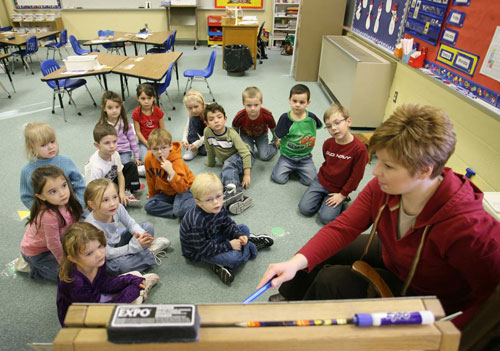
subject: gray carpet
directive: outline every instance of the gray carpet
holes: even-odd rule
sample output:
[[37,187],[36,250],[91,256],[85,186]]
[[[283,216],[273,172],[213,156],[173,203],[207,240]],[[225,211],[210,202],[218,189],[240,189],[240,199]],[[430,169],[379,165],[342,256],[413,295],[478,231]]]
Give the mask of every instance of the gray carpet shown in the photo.
[[[20,220],[17,211],[25,209],[19,198],[19,173],[26,161],[24,150],[23,125],[28,122],[37,121],[49,123],[55,128],[61,154],[70,156],[81,171],[86,162],[95,149],[92,144],[92,131],[101,110],[93,106],[85,89],[75,90],[74,97],[83,115],[78,117],[71,106],[66,105],[67,124],[63,120],[62,110],[57,106],[55,114],[51,114],[52,93],[47,85],[41,81],[39,62],[35,58],[32,66],[36,75],[24,74],[21,64],[17,61],[14,82],[17,91],[10,100],[0,90],[0,125],[3,155],[0,176],[3,182],[0,216],[2,225],[1,266],[0,285],[2,293],[2,315],[0,326],[3,335],[0,350],[24,350],[27,342],[51,342],[59,330],[55,304],[56,283],[32,280],[22,273],[15,274],[8,266],[19,254],[20,242],[25,230],[24,221]],[[130,209],[129,213],[137,221],[149,221],[154,224],[156,235],[167,236],[173,242],[161,264],[151,270],[160,275],[160,283],[153,289],[147,303],[199,303],[240,302],[253,292],[268,264],[287,259],[322,227],[315,217],[307,218],[298,213],[297,204],[305,189],[297,180],[291,180],[285,185],[277,185],[270,180],[270,174],[278,156],[268,162],[257,161],[252,171],[252,186],[246,193],[253,198],[254,205],[243,214],[233,217],[236,222],[247,224],[253,233],[274,233],[275,245],[259,253],[256,259],[247,263],[238,271],[231,287],[225,286],[210,270],[207,265],[188,263],[181,254],[179,239],[179,220],[157,218],[147,215],[142,208]],[[281,56],[278,51],[269,51],[269,58],[255,70],[250,70],[242,77],[229,77],[221,67],[221,49],[218,47],[215,74],[208,80],[216,99],[226,109],[229,126],[237,111],[242,108],[241,93],[247,86],[255,85],[263,91],[264,105],[274,113],[275,119],[289,109],[288,100],[289,89],[296,83],[289,75],[291,56]],[[185,51],[179,62],[180,90],[177,90],[175,75],[168,91],[177,109],[166,111],[173,121],[164,121],[175,140],[180,140],[187,116],[182,100],[185,83],[182,73],[185,69],[205,67],[212,49],[204,47],[194,51],[192,47],[178,45],[175,49]],[[311,90],[311,104],[309,109],[321,118],[330,102],[316,83],[306,83]],[[318,169],[323,161],[321,145],[329,136],[327,130],[318,130],[317,145],[313,152],[313,159]],[[128,117],[137,105],[135,98],[136,79],[129,79],[130,94],[125,103]],[[220,172],[220,167],[209,169],[204,165],[205,157],[198,157],[188,164],[195,174],[206,171]],[[88,86],[99,105],[102,92],[96,79],[87,77]],[[108,75],[109,89],[120,92],[118,75]],[[204,83],[198,82],[192,86],[199,89],[208,101],[210,96]],[[371,168],[369,164],[359,189],[371,178]],[[12,92],[7,76],[0,72],[0,80]],[[257,300],[266,301],[270,291]],[[163,107],[167,106],[167,98],[162,97]],[[42,48],[40,56],[45,59],[45,52]],[[141,197],[144,202],[145,192]]]

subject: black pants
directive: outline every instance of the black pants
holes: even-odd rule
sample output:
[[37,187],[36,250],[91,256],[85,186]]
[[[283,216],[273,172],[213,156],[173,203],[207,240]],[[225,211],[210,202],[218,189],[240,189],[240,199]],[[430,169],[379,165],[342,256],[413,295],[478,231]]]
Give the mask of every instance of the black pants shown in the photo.
[[[140,184],[137,166],[134,161],[131,161],[123,165],[122,173],[123,173],[125,180],[125,189],[130,191],[133,192],[140,189]],[[117,184],[118,184],[118,177],[117,177],[112,181]]]
[[[309,273],[302,271],[298,271],[295,277],[291,280],[282,284],[279,290],[281,294],[289,300],[317,300],[366,298],[368,283],[359,275],[351,271],[351,265],[357,260],[359,260],[365,248],[369,235],[360,235],[352,243],[327,260],[318,265]],[[400,292],[402,288],[403,284],[396,276],[386,269],[382,259],[381,251],[382,245],[376,237],[363,260],[372,266],[381,276],[387,284],[395,296],[400,296]],[[407,295],[412,294],[409,291]]]

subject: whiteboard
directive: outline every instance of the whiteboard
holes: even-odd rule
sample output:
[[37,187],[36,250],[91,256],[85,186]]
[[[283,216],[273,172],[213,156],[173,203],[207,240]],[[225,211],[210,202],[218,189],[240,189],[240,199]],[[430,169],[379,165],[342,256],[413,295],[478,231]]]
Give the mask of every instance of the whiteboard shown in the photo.
[[[161,8],[161,0],[62,0],[62,5],[63,9],[73,9],[77,8],[88,9],[129,9],[146,8],[146,3],[151,2],[151,8],[156,9]],[[214,9],[215,1],[213,0],[198,0],[199,9]],[[25,1],[29,1],[36,2],[45,1],[49,2],[58,0],[22,0]]]
[[16,9],[21,9],[42,8],[48,8],[57,9],[61,8],[60,0],[14,0]]

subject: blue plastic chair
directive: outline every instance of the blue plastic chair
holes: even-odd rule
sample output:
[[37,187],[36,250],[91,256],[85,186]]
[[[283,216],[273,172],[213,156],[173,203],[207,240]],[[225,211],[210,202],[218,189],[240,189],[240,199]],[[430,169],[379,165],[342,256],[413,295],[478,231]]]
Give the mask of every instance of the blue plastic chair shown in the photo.
[[80,56],[81,55],[87,54],[91,52],[99,52],[99,50],[92,50],[83,49],[80,45],[78,41],[74,35],[70,35],[69,38],[69,40],[73,49],[75,53],[76,54]]
[[[26,59],[29,55],[31,63],[32,61],[31,56],[35,53],[38,57],[39,61],[41,61],[39,56],[38,55],[38,41],[36,37],[37,36],[30,36],[27,40],[25,45],[25,49],[21,49],[17,51],[12,52],[12,55],[19,55],[21,58],[24,64],[23,68],[26,74],[26,67],[29,69],[32,74],[34,74]],[[14,75],[14,60],[12,60],[12,71]]]
[[[107,43],[109,44],[103,43],[102,46],[110,53],[117,52],[115,53],[120,54],[120,49],[123,48],[124,48],[124,43]],[[106,35],[107,32],[109,32],[109,35],[114,35],[114,31],[103,30],[99,30],[98,32],[98,36],[101,37],[101,36]]]
[[[168,94],[167,89],[169,86],[171,82],[172,72],[173,66],[174,68],[174,63],[171,63],[166,73],[164,82],[154,84],[157,93],[158,99],[161,108],[161,96],[164,92],[167,97],[169,102],[172,106],[172,109],[175,110],[175,107],[169,95]],[[172,119],[168,116],[168,121]]]
[[[68,93],[69,99],[69,103],[74,105],[76,113],[81,116],[81,112],[77,108],[76,104],[72,96],[72,91],[84,85],[93,102],[94,106],[98,106],[97,105],[86,84],[87,83],[85,79],[60,79],[56,81],[46,81],[47,85],[53,90],[53,98],[52,113],[55,114],[55,104],[56,92],[59,96],[60,104],[63,110],[65,122],[66,118],[64,107],[62,101],[62,96],[65,92]],[[49,59],[44,61],[40,65],[43,76],[45,76],[61,68],[55,59]]]
[[171,49],[173,36],[172,34],[169,34],[166,40],[162,46],[156,46],[148,50],[147,50],[146,54],[166,53],[167,52]]
[[60,34],[59,41],[60,42],[52,42],[45,45],[45,46],[48,50],[47,51],[47,58],[48,60],[50,50],[53,50],[53,59],[55,59],[56,50],[58,52],[60,57],[61,61],[63,60],[60,49],[63,48],[66,52],[68,56],[70,54],[66,48],[66,44],[68,43],[67,30],[63,29]]
[[189,87],[190,90],[194,79],[203,79],[206,83],[213,100],[215,103],[215,99],[209,85],[207,80],[213,73],[214,68],[216,59],[216,51],[214,50],[211,54],[208,65],[205,69],[201,70],[195,69],[191,69],[184,71],[184,77],[188,78],[185,89],[184,94],[185,95]]

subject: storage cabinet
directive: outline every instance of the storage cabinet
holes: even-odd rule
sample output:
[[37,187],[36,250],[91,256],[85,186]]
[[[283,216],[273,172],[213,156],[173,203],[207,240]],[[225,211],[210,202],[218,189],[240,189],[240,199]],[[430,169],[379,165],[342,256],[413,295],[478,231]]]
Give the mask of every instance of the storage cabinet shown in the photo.
[[40,32],[47,31],[60,31],[64,29],[63,21],[59,13],[43,13],[16,13],[12,14],[11,18],[13,26],[15,31],[26,33]]
[[350,37],[342,36],[323,36],[322,41],[322,47],[319,71],[319,84],[333,100],[339,102],[348,109],[352,118],[352,127],[365,127],[376,128],[382,123],[395,69],[395,65],[372,51]]
[[216,45],[222,45],[222,16],[216,16],[211,15],[207,16],[207,26],[208,26],[207,30],[208,36],[207,41],[209,46]]
[[282,43],[285,39],[287,35],[295,35],[296,28],[299,9],[300,0],[274,0],[273,26],[272,33],[272,40],[271,47],[281,47]]
[[291,73],[297,81],[317,81],[322,41],[322,35],[342,35],[343,22],[346,6],[346,0],[301,0],[295,41],[292,62]]

